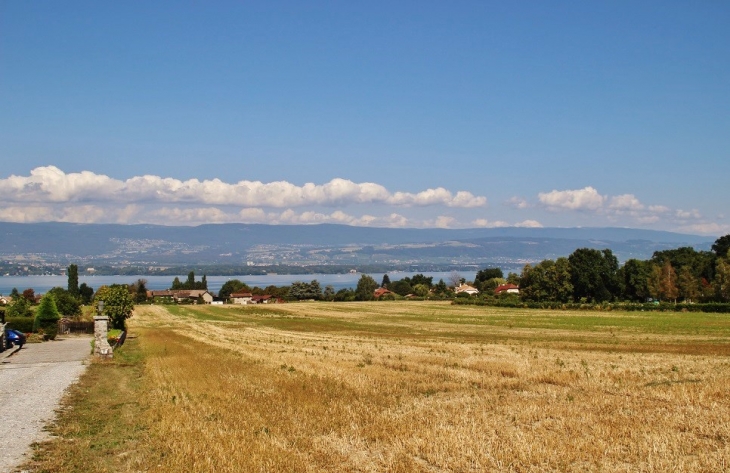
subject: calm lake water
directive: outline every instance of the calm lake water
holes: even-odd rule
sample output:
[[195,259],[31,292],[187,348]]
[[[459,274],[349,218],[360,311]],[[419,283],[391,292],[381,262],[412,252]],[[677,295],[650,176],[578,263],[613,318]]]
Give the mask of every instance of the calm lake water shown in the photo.
[[[345,288],[355,288],[362,273],[354,274],[316,274],[294,275],[274,274],[250,276],[206,276],[208,287],[211,292],[217,293],[225,282],[232,279],[238,279],[252,287],[256,286],[265,287],[270,285],[281,286],[286,286],[296,281],[303,281],[308,282],[316,279],[323,289],[328,285],[334,286],[335,291]],[[9,295],[14,287],[20,292],[31,287],[37,294],[42,294],[54,287],[66,288],[68,283],[67,276],[5,276],[0,278],[0,295]],[[170,287],[175,276],[89,276],[79,275],[79,284],[85,283],[95,290],[104,285],[119,284],[131,284],[141,278],[147,280],[147,288],[151,290],[164,290]],[[435,284],[442,278],[448,285],[452,272],[422,272],[428,277],[432,277]],[[392,282],[418,273],[403,272],[387,273]],[[470,281],[474,279],[476,272],[459,272],[460,276]],[[379,284],[382,280],[383,273],[370,274]],[[187,275],[178,275],[179,279],[183,282],[187,279]],[[200,280],[203,275],[196,275],[196,280]]]

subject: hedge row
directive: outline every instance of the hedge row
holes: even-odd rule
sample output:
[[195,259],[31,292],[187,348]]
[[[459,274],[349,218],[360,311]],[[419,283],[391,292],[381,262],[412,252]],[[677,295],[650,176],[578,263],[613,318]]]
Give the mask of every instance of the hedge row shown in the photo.
[[617,310],[628,311],[663,311],[686,312],[730,313],[730,303],[702,303],[690,304],[682,303],[676,304],[664,302],[658,304],[654,303],[597,303],[593,304],[587,303],[533,302],[522,301],[517,299],[497,300],[487,300],[472,298],[468,299],[457,299],[453,300],[453,305],[472,305],[517,308],[564,310],[605,311]]
[[24,333],[32,333],[33,331],[34,317],[10,317],[6,319],[7,327],[11,329],[17,330]]

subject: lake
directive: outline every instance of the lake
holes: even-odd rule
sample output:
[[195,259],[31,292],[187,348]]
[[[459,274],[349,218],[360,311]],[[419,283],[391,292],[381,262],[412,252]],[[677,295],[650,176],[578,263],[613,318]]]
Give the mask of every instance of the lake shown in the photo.
[[[225,282],[234,279],[240,280],[252,287],[257,286],[263,288],[271,285],[278,286],[287,286],[296,281],[309,282],[316,279],[323,289],[329,284],[337,291],[344,288],[355,288],[362,273],[352,273],[348,274],[314,274],[294,275],[276,274],[232,276],[206,276],[209,291],[217,293]],[[48,275],[39,276],[6,276],[0,277],[0,295],[9,295],[14,287],[20,292],[31,287],[38,294],[42,294],[54,287],[66,288],[68,284],[68,276]],[[132,284],[141,278],[147,280],[147,289],[152,290],[160,290],[169,289],[175,276],[97,276],[79,275],[79,284],[85,283],[95,290],[104,285],[119,284]],[[411,277],[416,274],[423,274],[432,278],[435,284],[442,278],[448,285],[452,272],[394,272],[388,274],[392,282],[407,277]],[[476,272],[458,272],[459,275],[469,281],[474,279]],[[370,274],[379,284],[382,280],[383,273]],[[181,282],[187,281],[187,275],[178,275]],[[196,280],[200,280],[203,275],[196,275]]]

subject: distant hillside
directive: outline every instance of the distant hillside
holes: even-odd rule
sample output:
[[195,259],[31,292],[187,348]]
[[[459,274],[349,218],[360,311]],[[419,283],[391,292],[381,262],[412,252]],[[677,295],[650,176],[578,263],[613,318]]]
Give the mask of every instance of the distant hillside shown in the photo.
[[649,259],[654,251],[689,246],[704,250],[709,249],[715,238],[659,231],[616,228],[508,228],[448,230],[444,229],[400,229],[355,227],[343,225],[298,225],[223,224],[182,227],[138,225],[47,223],[23,224],[0,222],[0,254],[5,259],[19,255],[34,255],[47,261],[62,261],[78,259],[109,264],[171,265],[194,264],[391,264],[447,263],[464,264],[491,262],[516,263],[566,256],[581,247],[610,248],[622,261],[631,258]]

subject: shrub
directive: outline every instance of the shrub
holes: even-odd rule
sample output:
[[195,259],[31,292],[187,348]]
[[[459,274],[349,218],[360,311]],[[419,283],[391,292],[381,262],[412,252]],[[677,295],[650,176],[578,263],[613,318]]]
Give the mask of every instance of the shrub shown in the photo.
[[33,326],[33,331],[42,332],[45,339],[55,339],[58,331],[58,320],[60,319],[60,315],[55,303],[55,299],[51,294],[43,297],[37,310]]
[[24,333],[29,333],[33,332],[34,319],[29,317],[10,317],[6,319],[8,329],[9,328],[12,329],[17,330]]

